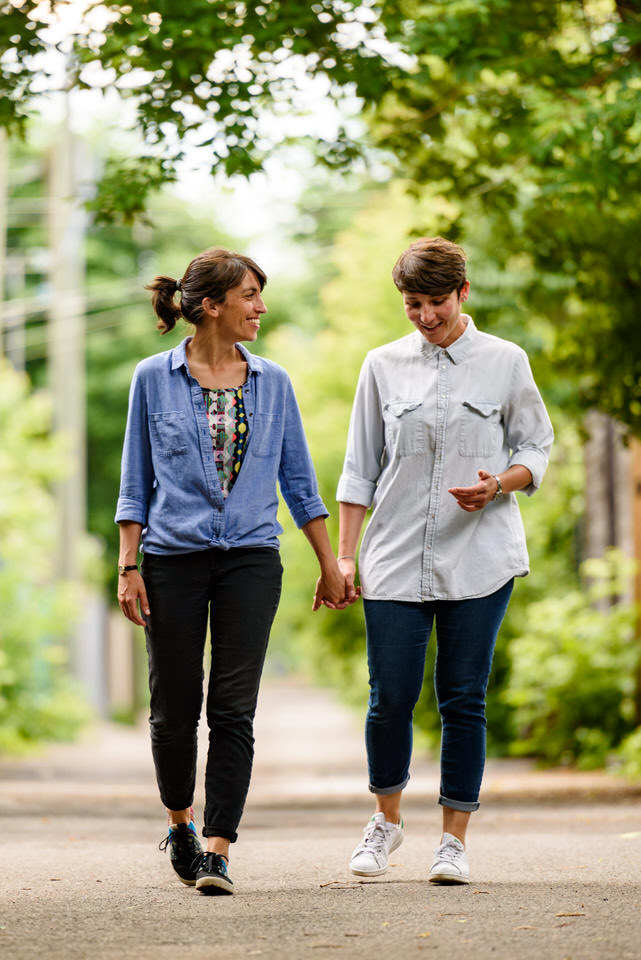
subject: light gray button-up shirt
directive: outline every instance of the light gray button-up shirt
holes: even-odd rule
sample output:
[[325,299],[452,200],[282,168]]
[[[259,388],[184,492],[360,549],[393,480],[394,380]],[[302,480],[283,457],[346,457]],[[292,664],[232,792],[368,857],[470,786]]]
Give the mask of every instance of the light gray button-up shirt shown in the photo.
[[351,417],[344,468],[338,484],[337,500],[373,507],[361,546],[358,569],[364,598],[409,601],[482,597],[495,592],[513,576],[526,576],[530,569],[523,526],[515,494],[508,494],[473,513],[461,509],[447,488],[477,484],[479,468],[496,475],[515,463],[526,466],[534,481],[524,492],[530,496],[541,484],[553,438],[552,426],[531,372],[527,355],[518,345],[479,331],[468,316],[465,332],[446,349],[428,343],[418,331],[368,353],[361,370]]

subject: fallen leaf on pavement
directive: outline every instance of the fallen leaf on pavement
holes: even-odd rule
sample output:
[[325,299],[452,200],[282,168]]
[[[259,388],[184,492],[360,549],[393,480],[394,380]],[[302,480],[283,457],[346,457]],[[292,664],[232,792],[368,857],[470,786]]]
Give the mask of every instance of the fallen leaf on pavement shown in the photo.
[[554,915],[557,917],[578,917],[585,916],[585,913],[577,912],[560,912]]
[[476,890],[472,892],[475,895],[481,894],[485,894],[489,895],[489,891],[481,890]]
[[416,935],[421,938],[426,938],[431,936],[431,932],[430,931],[426,931]]
[[537,927],[532,925],[521,925],[516,927],[513,929],[520,930],[533,930],[537,929]]

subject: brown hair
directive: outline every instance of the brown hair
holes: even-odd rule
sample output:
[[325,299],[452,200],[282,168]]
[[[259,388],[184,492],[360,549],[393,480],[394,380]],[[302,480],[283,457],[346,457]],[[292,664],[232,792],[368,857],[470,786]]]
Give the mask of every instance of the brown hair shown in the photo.
[[462,248],[452,242],[440,237],[421,238],[413,243],[401,254],[393,268],[392,275],[395,284],[401,292],[426,294],[432,296],[446,295],[455,290],[459,293],[466,281],[466,257]]
[[[250,257],[220,248],[212,248],[201,253],[190,262],[182,278],[178,280],[165,276],[158,276],[144,288],[152,291],[152,306],[159,319],[158,326],[163,335],[173,329],[178,319],[182,317],[188,322],[196,325],[201,322],[203,313],[202,300],[207,297],[218,303],[224,302],[227,291],[241,283],[247,271],[253,272],[262,291],[267,281],[267,276]],[[181,293],[178,305],[174,298],[177,291]]]

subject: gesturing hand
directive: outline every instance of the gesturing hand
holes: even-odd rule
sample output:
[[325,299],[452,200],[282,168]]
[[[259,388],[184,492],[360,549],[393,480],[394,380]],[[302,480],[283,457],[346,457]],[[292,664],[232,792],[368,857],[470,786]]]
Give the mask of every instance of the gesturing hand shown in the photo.
[[484,470],[479,470],[478,475],[481,481],[474,485],[466,487],[455,487],[449,488],[448,492],[453,495],[460,507],[467,512],[473,512],[481,510],[492,500],[497,491],[498,485],[495,476]]

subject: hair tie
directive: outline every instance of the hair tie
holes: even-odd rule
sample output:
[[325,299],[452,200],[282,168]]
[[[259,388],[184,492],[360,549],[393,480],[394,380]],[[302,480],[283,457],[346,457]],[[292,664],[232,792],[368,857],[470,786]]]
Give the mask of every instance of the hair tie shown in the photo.
[[179,279],[175,281],[175,289],[177,292],[181,291],[182,287],[182,281],[183,280]]

